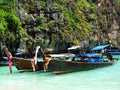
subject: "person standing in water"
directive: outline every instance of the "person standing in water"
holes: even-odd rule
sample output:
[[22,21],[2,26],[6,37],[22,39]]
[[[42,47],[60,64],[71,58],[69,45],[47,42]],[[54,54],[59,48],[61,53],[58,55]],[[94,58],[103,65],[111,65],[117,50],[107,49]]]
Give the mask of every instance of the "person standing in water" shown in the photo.
[[33,71],[36,71],[35,60],[35,54],[34,56],[35,53],[29,48],[28,47],[28,51],[30,55],[30,58],[32,58],[31,62],[31,66],[33,69]]
[[5,53],[7,56],[9,66],[9,70],[11,74],[12,72],[12,60],[13,56],[12,55],[6,46],[3,48],[3,49]]

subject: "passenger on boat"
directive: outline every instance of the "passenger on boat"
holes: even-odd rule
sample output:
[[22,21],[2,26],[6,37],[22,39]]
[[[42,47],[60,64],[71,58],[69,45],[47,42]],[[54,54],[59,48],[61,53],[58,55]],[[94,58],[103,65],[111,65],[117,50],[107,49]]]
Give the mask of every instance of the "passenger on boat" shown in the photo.
[[75,61],[75,58],[73,58],[72,61]]
[[112,61],[113,59],[112,55],[110,54],[112,53],[107,52],[107,58]]
[[47,71],[49,63],[52,59],[48,57],[45,57],[45,68]]

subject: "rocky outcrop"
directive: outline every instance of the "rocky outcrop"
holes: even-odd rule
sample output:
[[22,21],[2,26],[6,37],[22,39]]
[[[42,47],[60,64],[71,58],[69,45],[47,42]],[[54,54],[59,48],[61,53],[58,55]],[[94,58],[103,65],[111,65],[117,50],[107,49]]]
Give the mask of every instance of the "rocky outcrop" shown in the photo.
[[[33,37],[39,44],[41,43],[45,45],[48,47],[54,44],[54,46],[59,46],[57,45],[58,43],[56,42],[65,42],[72,43],[68,46],[75,44],[81,44],[82,46],[86,46],[82,42],[87,41],[87,45],[89,41],[88,49],[89,48],[94,46],[94,45],[106,43],[110,43],[110,42],[115,46],[119,46],[120,42],[119,39],[120,35],[119,31],[120,27],[120,16],[119,18],[120,12],[119,7],[115,0],[62,0],[18,0],[17,3],[16,12],[20,19],[23,24],[23,26],[29,35]],[[82,6],[82,5],[86,5],[87,6]],[[79,8],[79,9],[76,8],[80,7]],[[92,43],[94,42],[95,44]]]
[[90,21],[95,28],[93,29],[99,30],[97,32],[99,39],[98,37],[98,41],[100,39],[102,39],[102,43],[106,43],[107,42],[112,43],[113,46],[119,46],[119,39],[118,41],[119,35],[120,26],[120,22],[119,18],[120,19],[119,15],[120,11],[119,13],[119,7],[118,3],[114,0],[99,0],[95,2],[93,1],[95,0],[89,0],[87,1],[96,3],[97,6],[96,11],[97,16],[97,20]]

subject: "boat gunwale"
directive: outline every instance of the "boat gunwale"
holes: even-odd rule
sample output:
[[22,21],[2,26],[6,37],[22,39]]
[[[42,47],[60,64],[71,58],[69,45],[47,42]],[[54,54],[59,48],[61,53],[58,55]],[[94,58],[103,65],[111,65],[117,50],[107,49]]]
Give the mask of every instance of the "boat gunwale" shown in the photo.
[[106,63],[111,64],[115,62],[113,61],[109,61],[97,62],[87,62],[75,61],[62,60],[51,60],[50,62],[54,61],[59,62],[74,63],[83,64],[108,64]]

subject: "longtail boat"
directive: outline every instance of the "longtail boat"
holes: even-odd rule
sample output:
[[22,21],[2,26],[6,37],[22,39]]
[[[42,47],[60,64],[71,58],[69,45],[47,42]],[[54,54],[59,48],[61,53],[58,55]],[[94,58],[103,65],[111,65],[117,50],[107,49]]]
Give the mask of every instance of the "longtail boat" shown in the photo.
[[108,66],[113,64],[114,63],[114,59],[113,61],[112,58],[103,57],[103,55],[101,54],[94,54],[89,53],[85,54],[76,54],[73,58],[72,60],[56,60],[54,59],[50,61],[48,66],[48,70],[52,71],[56,74],[61,74],[70,72],[79,71],[87,70],[103,67]]
[[[28,58],[16,57],[12,56],[12,55],[9,51],[7,47],[4,47],[4,50],[7,56],[9,57],[9,54],[7,53],[10,53],[10,55],[12,58],[13,59],[9,61],[13,62],[13,66],[14,64],[18,70],[21,71],[31,71],[42,70],[46,69],[44,67],[44,62],[43,53],[41,53],[41,57],[43,58],[38,58],[37,55],[38,51],[40,48],[40,46],[39,46],[35,48],[37,49],[36,50],[35,55],[31,54],[31,56],[34,58]],[[10,68],[12,69],[11,65]],[[11,72],[13,71],[11,70],[10,70]]]
[[113,55],[120,55],[120,49],[117,47],[111,47],[111,45],[110,44],[106,44],[104,45],[100,45],[95,47],[91,49],[91,51],[95,51],[100,52],[106,54],[104,53],[108,53],[107,52],[112,54]]

